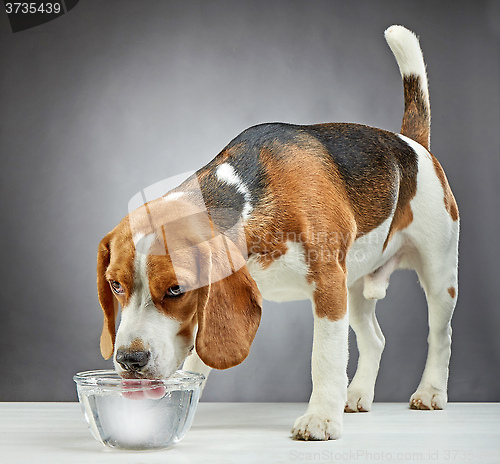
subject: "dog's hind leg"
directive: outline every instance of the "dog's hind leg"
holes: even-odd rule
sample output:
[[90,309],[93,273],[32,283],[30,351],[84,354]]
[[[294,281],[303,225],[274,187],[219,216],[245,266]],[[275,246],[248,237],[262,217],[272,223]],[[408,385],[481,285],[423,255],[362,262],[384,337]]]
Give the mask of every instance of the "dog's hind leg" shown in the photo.
[[[443,191],[439,181],[431,178],[439,172],[440,166],[430,167],[431,160],[426,158],[419,165],[419,178],[425,180],[426,189],[416,196],[412,204],[412,211],[417,219],[408,229],[408,234],[417,251],[413,264],[425,292],[428,306],[428,353],[424,371],[419,386],[410,399],[410,407],[416,409],[443,409],[447,401],[448,367],[451,354],[451,321],[458,295],[458,244],[459,226],[458,213],[454,199],[446,183],[447,190],[444,204],[441,196]],[[454,205],[455,210],[448,205]]]
[[363,280],[359,279],[348,291],[348,302],[349,322],[355,333],[359,352],[359,358],[356,373],[348,388],[345,412],[365,412],[370,410],[373,403],[375,382],[377,377],[381,355],[385,345],[385,340],[377,320],[375,313],[376,300],[363,297]]
[[428,306],[428,353],[425,368],[419,386],[410,399],[410,407],[417,409],[442,409],[447,401],[448,366],[451,354],[451,320],[458,296],[458,255],[459,217],[457,205],[441,165],[428,151],[410,139],[404,138],[418,156],[417,192],[411,203],[413,221],[403,232],[407,243],[411,244],[412,251],[402,258],[401,267],[415,269],[425,292]]
[[428,305],[428,322],[429,326],[428,343],[428,354],[423,374],[419,385],[415,393],[410,397],[410,407],[414,409],[444,409],[447,399],[448,366],[451,354],[451,320],[454,310],[458,294],[457,283],[457,264],[456,241],[455,245],[451,244],[448,255],[443,256],[443,253],[433,254],[432,252],[426,253],[417,269],[421,284],[425,292]]

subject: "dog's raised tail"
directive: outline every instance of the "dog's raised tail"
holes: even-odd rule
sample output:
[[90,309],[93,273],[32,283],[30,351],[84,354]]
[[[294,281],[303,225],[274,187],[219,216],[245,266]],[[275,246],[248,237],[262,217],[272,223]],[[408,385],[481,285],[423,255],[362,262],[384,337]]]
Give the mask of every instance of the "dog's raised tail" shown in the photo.
[[401,73],[403,81],[405,106],[401,130],[401,134],[415,140],[429,150],[430,146],[430,107],[428,85],[425,63],[418,39],[414,33],[401,26],[394,25],[385,30],[385,38],[395,57]]

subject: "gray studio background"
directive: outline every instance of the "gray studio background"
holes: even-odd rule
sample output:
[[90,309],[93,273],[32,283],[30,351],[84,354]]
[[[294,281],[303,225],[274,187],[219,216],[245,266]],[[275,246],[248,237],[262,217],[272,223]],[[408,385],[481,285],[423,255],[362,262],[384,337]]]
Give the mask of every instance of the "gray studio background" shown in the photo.
[[[110,367],[98,352],[102,318],[94,286],[97,242],[127,214],[128,200],[138,191],[165,178],[202,167],[234,137],[250,125],[273,120],[304,124],[332,121],[352,121],[399,131],[403,108],[402,87],[396,63],[382,36],[385,28],[397,22],[419,33],[429,72],[432,113],[432,149],[445,168],[461,211],[460,292],[455,315],[449,393],[450,401],[500,401],[500,323],[498,262],[499,256],[499,70],[500,4],[496,1],[343,1],[120,1],[82,0],[70,13],[36,28],[12,34],[5,13],[0,11],[1,290],[0,337],[1,364],[0,397],[1,401],[76,401],[72,376],[76,371]],[[265,303],[262,322],[248,360],[234,369],[212,373],[202,401],[307,401],[309,396],[312,317],[309,302],[275,304]],[[393,275],[387,298],[378,304],[378,318],[387,340],[376,391],[376,401],[407,401],[420,379],[426,355],[426,304],[415,274],[401,271]],[[352,336],[349,375],[354,375],[357,354]]]

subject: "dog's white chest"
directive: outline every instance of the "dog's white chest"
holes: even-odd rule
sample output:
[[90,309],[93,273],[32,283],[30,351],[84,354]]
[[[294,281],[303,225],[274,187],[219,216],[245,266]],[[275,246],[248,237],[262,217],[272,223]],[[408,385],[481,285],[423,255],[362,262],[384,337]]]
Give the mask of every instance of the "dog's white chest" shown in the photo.
[[258,257],[252,256],[248,259],[247,264],[248,268],[262,295],[266,300],[281,302],[311,299],[314,288],[313,284],[308,282],[307,277],[309,271],[303,246],[299,243],[293,242],[287,242],[287,251],[276,259],[268,266],[263,266],[259,261]]

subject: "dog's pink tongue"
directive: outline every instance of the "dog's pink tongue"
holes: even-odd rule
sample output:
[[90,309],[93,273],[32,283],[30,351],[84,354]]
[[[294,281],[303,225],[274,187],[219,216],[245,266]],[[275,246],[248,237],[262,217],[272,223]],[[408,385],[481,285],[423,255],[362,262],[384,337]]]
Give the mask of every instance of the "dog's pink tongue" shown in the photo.
[[[122,396],[129,399],[139,400],[142,399],[159,399],[163,397],[166,392],[166,388],[162,385],[154,387],[147,387],[155,382],[154,381],[143,379],[125,379],[121,381],[124,388],[122,392]],[[140,386],[146,387],[141,390],[136,388]],[[130,391],[126,391],[129,387]]]

